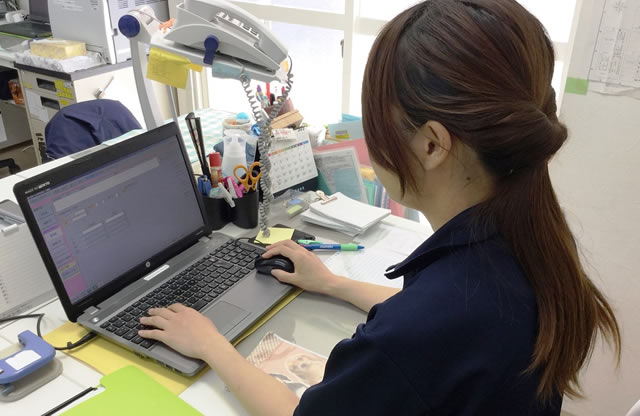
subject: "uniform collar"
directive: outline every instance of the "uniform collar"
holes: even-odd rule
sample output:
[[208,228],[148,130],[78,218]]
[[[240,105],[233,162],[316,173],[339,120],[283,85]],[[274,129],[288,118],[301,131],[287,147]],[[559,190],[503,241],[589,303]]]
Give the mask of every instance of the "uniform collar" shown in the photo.
[[423,269],[433,262],[447,253],[452,251],[457,247],[466,246],[489,239],[492,236],[496,234],[496,227],[486,221],[479,221],[476,214],[478,205],[462,211],[439,229],[402,262],[387,268],[386,277],[392,279],[412,273]]

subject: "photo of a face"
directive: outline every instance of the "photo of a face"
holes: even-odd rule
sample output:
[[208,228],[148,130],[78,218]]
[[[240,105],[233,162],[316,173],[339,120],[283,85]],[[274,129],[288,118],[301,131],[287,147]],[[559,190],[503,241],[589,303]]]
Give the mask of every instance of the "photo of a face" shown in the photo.
[[309,387],[322,381],[327,358],[285,340],[271,332],[266,334],[247,359],[251,363],[284,384],[299,397]]
[[325,360],[319,358],[309,354],[299,354],[288,358],[286,365],[288,370],[297,376],[302,381],[308,385],[313,385],[319,383],[323,377],[325,364]]

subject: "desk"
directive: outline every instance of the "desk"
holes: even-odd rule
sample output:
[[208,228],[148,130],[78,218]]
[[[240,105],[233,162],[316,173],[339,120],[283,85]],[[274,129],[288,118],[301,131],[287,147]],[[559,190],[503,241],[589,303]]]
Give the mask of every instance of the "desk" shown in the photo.
[[[273,331],[284,338],[326,356],[337,342],[352,335],[357,325],[366,319],[365,313],[347,303],[313,293],[302,293],[263,326],[238,345],[237,349],[246,357],[268,331]],[[64,369],[62,375],[23,399],[15,402],[0,405],[3,414],[41,414],[89,386],[97,386],[102,375],[85,364],[59,351],[56,356],[62,361]],[[233,415],[246,413],[234,396],[225,389],[221,381],[213,371],[209,371],[179,396],[206,415]],[[292,221],[287,220],[286,213],[275,210],[271,218],[272,223],[287,223],[294,227],[300,227],[322,239],[347,242],[350,238],[334,231],[301,222],[298,216]],[[68,321],[60,303],[57,299],[39,307],[36,311],[45,314],[42,324],[43,333],[47,333]],[[24,330],[35,330],[35,320],[21,320],[0,327],[0,349],[17,342],[17,335]],[[382,223],[414,231],[426,238],[431,232],[428,226],[397,217],[387,217]],[[0,200],[6,198],[15,199],[11,191],[14,183],[18,181],[17,175],[0,180]],[[249,231],[230,224],[220,231],[233,237],[256,234],[256,230]],[[54,165],[46,164],[20,173],[20,177],[28,177]],[[54,161],[55,164],[64,163],[75,157],[70,156]]]

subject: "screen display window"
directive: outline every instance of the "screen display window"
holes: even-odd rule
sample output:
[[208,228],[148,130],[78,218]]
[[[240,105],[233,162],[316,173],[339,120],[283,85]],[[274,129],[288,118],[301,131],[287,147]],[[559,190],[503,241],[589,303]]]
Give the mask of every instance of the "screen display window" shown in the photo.
[[205,225],[184,159],[176,137],[171,137],[125,157],[29,197],[28,202],[71,302],[75,304],[130,270]]

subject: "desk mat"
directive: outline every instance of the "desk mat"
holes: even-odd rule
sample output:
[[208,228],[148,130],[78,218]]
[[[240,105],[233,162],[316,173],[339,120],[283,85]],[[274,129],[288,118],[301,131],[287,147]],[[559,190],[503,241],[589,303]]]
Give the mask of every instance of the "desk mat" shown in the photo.
[[[64,352],[89,365],[102,374],[110,374],[123,367],[130,365],[134,365],[165,387],[174,394],[178,395],[184,391],[209,369],[206,367],[192,378],[180,375],[151,360],[140,358],[132,352],[120,346],[101,337],[96,337],[91,342],[69,352]],[[43,337],[50,344],[58,346],[65,345],[69,341],[74,341],[83,337],[88,331],[77,323],[67,322]],[[254,332],[301,293],[302,289],[296,289],[284,298],[260,319],[245,331],[234,343],[235,346]]]

